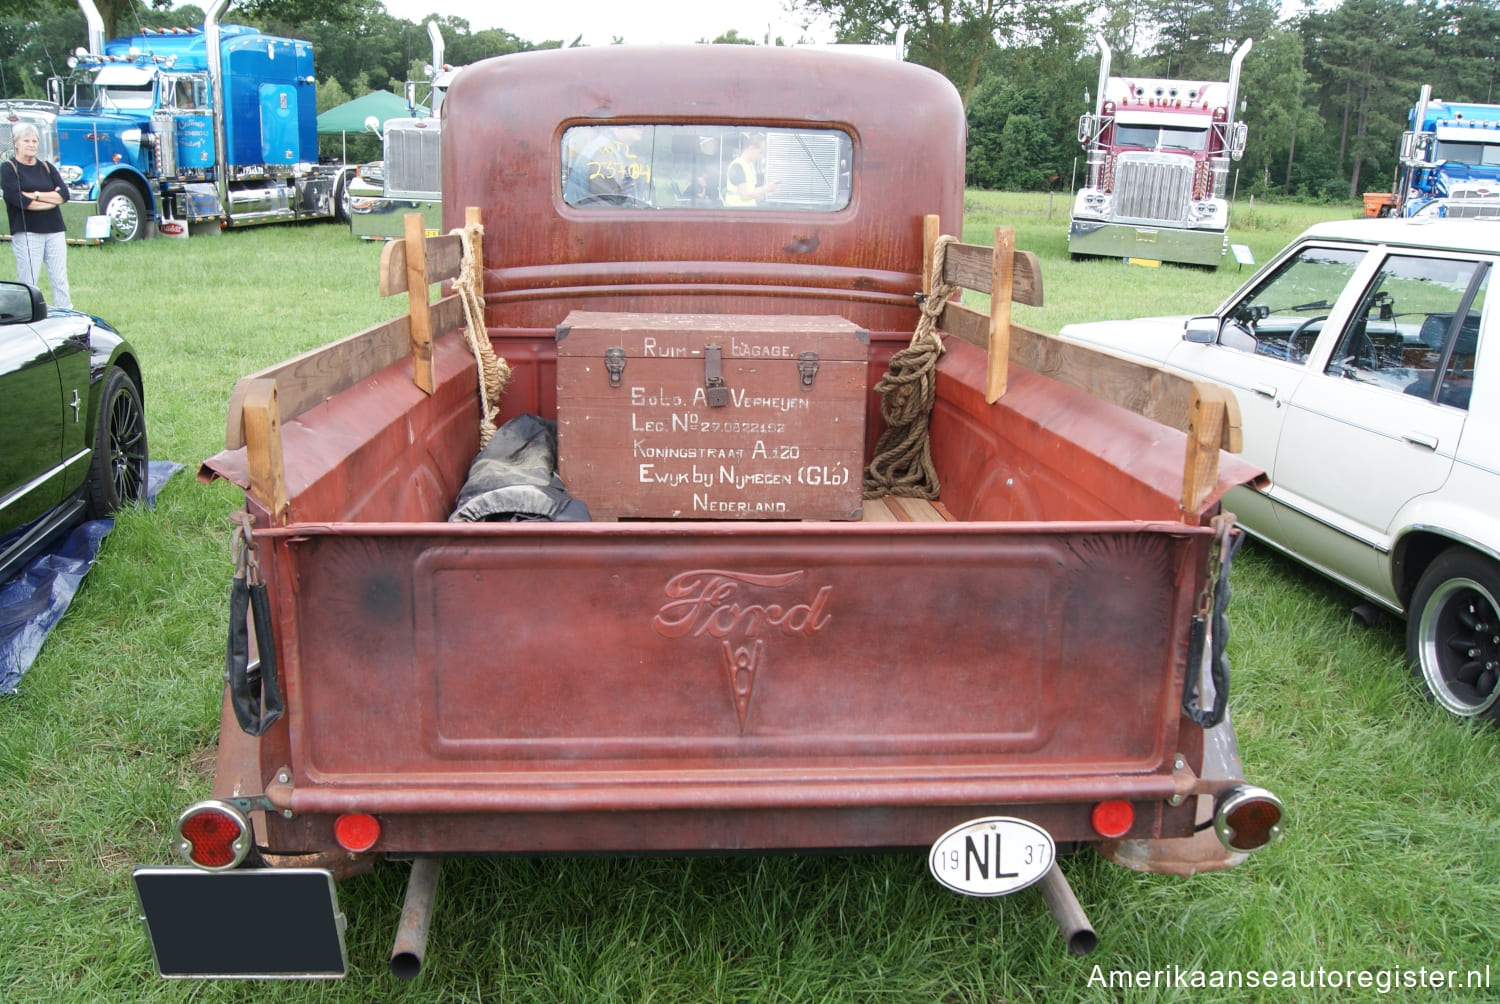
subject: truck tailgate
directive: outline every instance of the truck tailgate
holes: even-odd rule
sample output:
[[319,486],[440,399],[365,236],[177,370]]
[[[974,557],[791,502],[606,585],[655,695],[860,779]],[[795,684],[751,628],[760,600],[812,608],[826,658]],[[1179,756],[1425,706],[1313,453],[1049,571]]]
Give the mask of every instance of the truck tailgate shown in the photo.
[[1090,776],[1139,775],[1139,798],[1169,795],[1194,584],[1200,580],[1211,531],[1174,524],[759,524],[750,531],[718,524],[622,523],[454,526],[428,524],[300,526],[258,534],[271,540],[292,758],[292,783],[271,796],[308,811],[528,811],[962,803],[1087,797]]

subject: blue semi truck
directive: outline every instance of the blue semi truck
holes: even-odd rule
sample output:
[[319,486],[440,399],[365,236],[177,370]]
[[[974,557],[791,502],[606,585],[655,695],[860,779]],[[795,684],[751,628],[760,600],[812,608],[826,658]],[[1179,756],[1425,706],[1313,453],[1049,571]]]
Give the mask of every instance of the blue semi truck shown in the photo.
[[163,234],[186,234],[189,224],[211,222],[226,227],[315,218],[347,219],[346,184],[352,169],[343,164],[319,164],[312,46],[304,41],[264,35],[254,28],[218,23],[230,0],[211,0],[202,28],[149,30],[105,42],[102,21],[92,0],[81,0],[90,42],[69,59],[70,76],[49,80],[47,101],[0,102],[0,149],[9,149],[9,132],[19,121],[33,122],[42,134],[40,155],[57,163],[70,189],[70,202],[63,207],[70,239],[136,240],[150,235],[153,225]]
[[1402,137],[1400,163],[1391,208],[1380,215],[1432,215],[1454,217],[1500,217],[1500,105],[1441,101],[1432,98],[1430,85],[1423,85],[1418,102],[1409,113],[1410,128]]

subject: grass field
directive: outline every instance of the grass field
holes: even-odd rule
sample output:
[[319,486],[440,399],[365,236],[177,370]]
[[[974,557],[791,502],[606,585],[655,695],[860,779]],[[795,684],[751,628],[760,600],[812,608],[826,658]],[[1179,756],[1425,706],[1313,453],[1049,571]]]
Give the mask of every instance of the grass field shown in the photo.
[[[1280,793],[1289,805],[1288,837],[1233,872],[1187,879],[1132,874],[1086,853],[1063,865],[1101,940],[1092,957],[1070,958],[1034,890],[995,902],[957,897],[930,880],[921,854],[665,859],[453,861],[445,867],[426,969],[415,983],[401,985],[385,972],[407,868],[394,863],[341,885],[353,976],[338,984],[174,984],[156,978],[128,879],[132,865],[173,861],[168,833],[177,810],[207,791],[216,736],[230,566],[229,515],[241,503],[238,490],[193,479],[198,462],[221,447],[227,395],[239,375],[401,312],[374,294],[379,249],[332,225],[311,225],[70,251],[75,303],[110,319],[133,339],[143,359],[152,455],[184,464],[153,510],[124,513],[70,610],[13,698],[0,700],[0,1001],[309,1001],[937,1001],[950,1002],[1371,1000],[1394,977],[1393,999],[1500,1001],[1500,730],[1469,730],[1426,703],[1404,665],[1400,623],[1361,627],[1349,614],[1353,598],[1253,544],[1237,560],[1232,610],[1233,710],[1248,777]],[[985,244],[1001,222],[1042,259],[1048,307],[1018,310],[1017,319],[1051,331],[1069,320],[1210,310],[1250,274],[1068,260],[1066,199],[971,192],[964,237]],[[1358,211],[1240,204],[1233,236],[1263,262],[1311,221]],[[1119,971],[1292,974],[1322,987],[1209,991],[1170,984],[1121,990]],[[1406,972],[1487,969],[1490,989],[1401,989]],[[239,931],[234,903],[203,922],[276,951],[277,931]]]

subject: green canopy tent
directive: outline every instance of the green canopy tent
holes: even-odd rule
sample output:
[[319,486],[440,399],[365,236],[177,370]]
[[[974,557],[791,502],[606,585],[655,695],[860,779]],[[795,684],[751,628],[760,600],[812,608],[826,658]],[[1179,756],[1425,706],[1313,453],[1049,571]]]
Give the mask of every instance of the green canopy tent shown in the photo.
[[428,115],[428,109],[423,105],[410,106],[404,98],[387,91],[373,91],[317,115],[317,130],[318,134],[346,133],[352,131],[359,133],[365,131],[366,118],[374,116],[382,127],[388,119]]

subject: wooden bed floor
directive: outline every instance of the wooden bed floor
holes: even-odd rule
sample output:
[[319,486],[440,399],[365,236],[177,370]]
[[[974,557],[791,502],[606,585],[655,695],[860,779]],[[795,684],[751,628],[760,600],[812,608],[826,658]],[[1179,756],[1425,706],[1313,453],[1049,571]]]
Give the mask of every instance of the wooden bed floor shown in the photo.
[[880,499],[864,499],[861,522],[937,522],[952,521],[954,517],[941,502],[887,495]]

